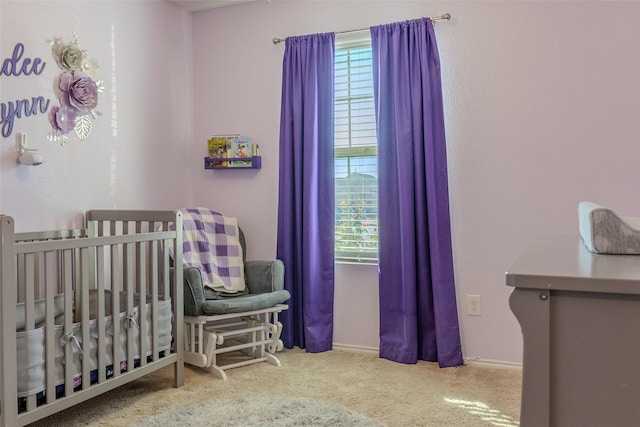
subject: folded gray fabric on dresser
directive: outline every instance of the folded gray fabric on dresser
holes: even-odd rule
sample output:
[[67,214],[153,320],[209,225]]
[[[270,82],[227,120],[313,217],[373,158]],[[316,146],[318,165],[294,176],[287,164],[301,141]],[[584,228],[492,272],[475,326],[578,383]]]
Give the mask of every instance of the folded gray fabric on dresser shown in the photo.
[[580,202],[578,207],[579,221],[579,230],[583,241],[588,249],[594,253],[611,254],[640,254],[640,218],[632,217],[622,217],[612,210],[601,206],[591,202]]

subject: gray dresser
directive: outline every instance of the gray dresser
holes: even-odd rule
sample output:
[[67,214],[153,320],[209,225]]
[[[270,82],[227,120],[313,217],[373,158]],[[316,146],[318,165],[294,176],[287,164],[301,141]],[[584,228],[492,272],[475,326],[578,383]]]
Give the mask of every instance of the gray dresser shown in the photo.
[[640,426],[640,255],[596,255],[587,249],[577,234],[545,238],[532,244],[506,272],[506,285],[514,287],[508,302],[522,329],[524,345],[521,427],[552,426],[563,427]]

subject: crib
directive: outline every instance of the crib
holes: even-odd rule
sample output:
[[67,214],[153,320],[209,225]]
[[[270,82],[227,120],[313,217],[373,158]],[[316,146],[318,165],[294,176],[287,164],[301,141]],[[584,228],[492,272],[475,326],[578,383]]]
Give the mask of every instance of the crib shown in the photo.
[[[184,383],[182,260],[182,235],[168,229],[171,222],[174,230],[182,230],[182,214],[177,211],[92,210],[85,213],[85,229],[16,233],[13,217],[0,215],[0,380],[0,427],[24,426],[170,365],[174,367],[174,387],[181,387]],[[176,262],[169,257],[169,245],[177,249]]]

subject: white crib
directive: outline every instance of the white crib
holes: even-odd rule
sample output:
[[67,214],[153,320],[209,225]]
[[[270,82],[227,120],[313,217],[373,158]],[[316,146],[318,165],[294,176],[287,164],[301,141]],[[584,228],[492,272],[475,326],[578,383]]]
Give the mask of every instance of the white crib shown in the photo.
[[178,211],[91,210],[85,216],[86,229],[15,233],[13,217],[0,215],[0,322],[2,335],[0,339],[0,426],[23,426],[79,403],[169,365],[174,364],[174,387],[180,387],[184,383],[182,262],[172,262],[167,249],[169,242],[181,253],[182,235],[169,230],[169,223],[175,223],[174,230],[181,230],[182,214]]

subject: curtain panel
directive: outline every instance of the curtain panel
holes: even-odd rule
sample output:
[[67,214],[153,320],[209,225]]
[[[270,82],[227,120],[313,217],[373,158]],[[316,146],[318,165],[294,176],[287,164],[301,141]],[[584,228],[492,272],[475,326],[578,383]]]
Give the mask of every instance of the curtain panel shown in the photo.
[[419,360],[436,361],[443,367],[463,364],[458,323],[453,266],[449,210],[446,147],[439,58],[432,22],[428,18],[371,27],[373,58],[374,88],[378,137],[379,231],[380,353],[380,357],[403,363],[415,363]]
[[332,349],[334,278],[334,148],[334,33],[287,37],[284,53],[279,156],[279,181],[277,255],[285,264],[285,287],[292,295],[288,310],[282,313],[281,318],[284,327],[282,337],[286,348],[298,346],[310,352],[320,352]]

